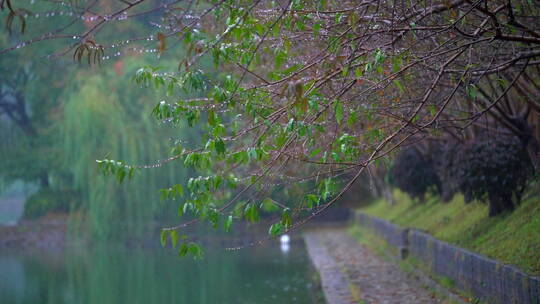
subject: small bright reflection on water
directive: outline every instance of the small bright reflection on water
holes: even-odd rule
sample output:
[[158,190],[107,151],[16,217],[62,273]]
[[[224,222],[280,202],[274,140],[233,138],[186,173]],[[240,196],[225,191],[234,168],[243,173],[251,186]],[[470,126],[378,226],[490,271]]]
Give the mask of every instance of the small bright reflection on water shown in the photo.
[[285,234],[280,237],[280,248],[282,253],[286,254],[289,252],[290,248],[290,237],[286,234]]
[[285,254],[287,254],[289,252],[290,248],[290,244],[288,243],[281,243],[280,246],[281,252]]

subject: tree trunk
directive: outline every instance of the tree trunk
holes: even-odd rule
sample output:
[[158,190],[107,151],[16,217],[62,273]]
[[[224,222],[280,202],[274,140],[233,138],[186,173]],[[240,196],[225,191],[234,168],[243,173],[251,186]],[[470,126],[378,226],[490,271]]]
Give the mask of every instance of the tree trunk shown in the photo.
[[499,215],[504,212],[506,211],[510,211],[514,209],[514,205],[511,199],[511,195],[505,194],[504,195],[498,194],[489,194],[489,215],[490,217]]
[[40,183],[42,188],[48,188],[50,186],[48,174],[47,172],[44,172],[40,174]]

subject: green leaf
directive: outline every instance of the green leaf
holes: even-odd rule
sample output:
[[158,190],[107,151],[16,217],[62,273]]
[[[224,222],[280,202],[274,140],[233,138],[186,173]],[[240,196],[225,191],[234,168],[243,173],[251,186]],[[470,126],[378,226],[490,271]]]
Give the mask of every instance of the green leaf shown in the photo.
[[472,85],[467,86],[466,90],[468,95],[471,97],[471,98],[476,99],[478,90],[474,84],[470,84]]
[[176,248],[178,241],[178,232],[175,230],[170,230],[169,233],[173,248]]
[[185,203],[182,208],[183,214],[185,214],[189,211],[193,209],[193,204],[191,203]]
[[287,133],[285,132],[280,132],[276,137],[276,146],[279,148],[283,147],[285,144],[287,140]]
[[342,103],[336,100],[335,109],[335,117],[338,124],[340,124],[343,119],[343,107]]
[[318,111],[318,103],[316,99],[313,98],[308,100],[309,108],[313,111]]
[[174,91],[174,81],[173,83],[172,81],[168,83],[167,90],[167,96],[169,96],[173,95]]
[[345,66],[344,68],[343,66],[342,72],[342,76],[346,77],[347,75],[348,77],[349,71],[349,66]]
[[202,258],[203,254],[202,248],[197,244],[192,242],[190,242],[188,246],[188,253],[194,257],[196,259]]
[[292,226],[292,219],[290,213],[290,208],[289,210],[288,208],[283,210],[281,222],[283,227],[288,228]]
[[165,247],[167,243],[167,231],[165,230],[161,230],[160,237],[160,239],[162,247]]
[[392,72],[395,73],[399,71],[400,70],[403,63],[401,57],[399,56],[393,56],[392,59]]
[[376,53],[375,54],[375,61],[378,65],[379,64],[383,63],[385,59],[385,55],[383,51],[381,49],[377,49]]
[[160,195],[160,200],[164,200],[168,198],[168,189],[159,189],[159,191],[158,191]]
[[183,242],[180,247],[178,253],[178,255],[182,257],[186,255],[188,252],[188,245],[184,242]]
[[269,229],[269,234],[272,236],[276,236],[282,233],[284,229],[283,230],[283,226],[280,221],[276,223],[272,224]]
[[247,220],[253,223],[258,221],[259,219],[259,215],[257,207],[254,204],[250,203],[248,204],[247,204],[245,209],[244,212],[244,216],[246,219]]
[[210,126],[214,127],[216,124],[217,119],[216,115],[214,111],[208,111],[207,117],[208,123]]
[[128,179],[132,179],[135,173],[135,169],[134,167],[130,167],[128,173]]
[[347,121],[347,125],[349,128],[353,128],[355,123],[357,122],[358,118],[358,113],[356,111],[352,110],[351,110],[348,117]]
[[184,215],[184,208],[183,210],[184,205],[179,205],[178,208],[178,216],[181,217]]
[[291,118],[288,123],[286,129],[287,132],[292,132],[294,130],[296,123],[295,124],[295,119],[293,118]]
[[281,67],[287,60],[287,53],[283,50],[279,48],[276,48],[276,50],[274,60],[274,68],[277,69],[281,68]]
[[230,232],[231,230],[231,228],[233,220],[232,214],[231,216],[230,214],[224,224],[224,229],[226,232]]
[[262,202],[260,208],[261,206],[261,209],[267,212],[273,212],[279,210],[279,208],[277,204],[270,198],[265,198]]
[[226,131],[225,126],[222,124],[218,124],[213,128],[212,133],[212,135],[215,137],[217,137],[225,135]]
[[308,131],[308,129],[306,125],[301,123],[299,123],[299,127],[297,131],[299,136],[302,137],[306,135]]
[[219,154],[224,154],[226,150],[224,141],[220,138],[215,141],[215,151]]
[[320,203],[320,199],[317,195],[313,194],[307,194],[306,197],[306,204],[308,208],[312,208]]
[[398,88],[401,93],[405,92],[404,91],[404,87],[402,83],[397,79],[393,80],[393,82]]
[[184,190],[182,185],[181,184],[177,184],[172,187],[172,188],[174,191],[175,195],[180,196],[184,196]]
[[318,22],[313,25],[313,33],[314,37],[318,37],[320,32],[321,27],[321,23]]
[[219,221],[219,214],[217,210],[213,208],[208,208],[206,212],[206,216],[212,225],[214,229],[217,229]]
[[321,149],[319,148],[314,149],[310,154],[310,157],[314,157],[318,155],[321,151]]
[[363,76],[363,72],[365,72],[360,68],[356,68],[355,71],[355,77],[358,79],[362,77]]

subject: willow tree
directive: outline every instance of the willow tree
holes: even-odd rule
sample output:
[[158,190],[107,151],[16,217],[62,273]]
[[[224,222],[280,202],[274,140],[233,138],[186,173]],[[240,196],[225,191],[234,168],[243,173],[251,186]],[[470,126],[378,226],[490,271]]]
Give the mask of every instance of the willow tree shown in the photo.
[[[70,180],[73,188],[80,192],[82,218],[77,218],[72,224],[89,224],[93,235],[101,238],[139,236],[147,231],[153,231],[152,224],[159,220],[170,221],[172,215],[176,214],[176,208],[160,203],[158,191],[160,186],[173,180],[183,179],[190,176],[189,170],[178,165],[167,167],[133,178],[131,183],[122,185],[108,181],[99,174],[95,165],[95,159],[110,155],[132,162],[141,161],[150,161],[169,152],[169,139],[176,136],[176,131],[167,126],[157,124],[150,114],[153,105],[147,101],[159,97],[155,92],[130,87],[129,73],[119,78],[114,71],[107,70],[97,75],[91,72],[83,73],[72,81],[62,97],[62,118],[56,124],[63,159],[61,165],[64,170],[70,174]],[[136,60],[126,60],[124,69],[134,71],[140,61]],[[195,131],[191,133],[183,132],[185,137],[195,136]]]
[[[234,220],[257,221],[261,208],[277,210],[278,215],[269,228],[271,236],[293,230],[332,205],[354,184],[370,164],[384,161],[401,146],[427,139],[472,138],[478,128],[492,129],[503,135],[513,133],[523,139],[532,162],[537,164],[538,144],[538,68],[540,52],[539,5],[529,1],[448,0],[432,1],[301,1],[224,0],[155,2],[139,1],[98,1],[71,7],[77,16],[90,23],[84,31],[74,34],[70,26],[15,44],[1,53],[44,40],[75,38],[53,55],[73,54],[75,60],[95,64],[116,50],[119,42],[100,41],[100,32],[112,24],[142,17],[151,19],[158,29],[150,35],[125,37],[128,43],[155,41],[152,51],[165,54],[169,45],[184,44],[189,54],[178,59],[178,65],[165,71],[149,68],[140,69],[134,78],[142,86],[166,87],[171,95],[183,90],[196,98],[179,98],[171,102],[159,101],[152,112],[158,120],[174,124],[183,121],[206,131],[196,146],[175,145],[173,155],[158,164],[181,161],[199,171],[201,176],[162,189],[162,196],[170,198],[185,196],[179,210],[193,216],[193,220],[163,229],[163,242],[170,238],[176,246],[181,229],[198,220],[207,220],[228,230]],[[101,169],[122,179],[141,166],[119,161],[100,160]],[[285,201],[271,195],[276,186],[281,188],[303,181],[307,188],[297,197],[290,197]],[[221,73],[205,70],[199,65],[203,59],[211,59]],[[181,254],[198,249],[184,242],[179,245]],[[11,15],[21,16],[12,5],[5,10]],[[131,46],[123,51],[141,49]]]
[[[189,177],[189,170],[177,165],[157,170],[136,178],[128,185],[119,185],[105,181],[96,171],[95,159],[110,155],[134,162],[156,159],[169,152],[169,141],[174,142],[178,130],[155,122],[150,113],[155,99],[159,98],[160,92],[138,88],[131,81],[132,76],[141,65],[156,62],[154,54],[133,53],[132,58],[113,56],[107,61],[115,64],[92,69],[77,69],[70,59],[46,60],[41,56],[59,45],[55,42],[42,48],[30,47],[0,55],[0,157],[0,180],[6,184],[18,180],[40,184],[41,190],[29,198],[27,206],[28,216],[38,216],[45,212],[71,211],[73,233],[90,232],[92,236],[100,238],[122,237],[140,235],[146,231],[152,231],[157,221],[170,222],[177,212],[176,207],[160,202],[157,190],[162,184]],[[60,11],[31,14],[35,22],[41,22],[26,29],[24,35],[32,35],[41,30],[57,26],[54,15],[58,16]],[[106,34],[145,30],[145,26],[137,22],[113,27]],[[0,46],[4,47],[23,36],[15,30],[10,34],[0,32]],[[50,8],[49,4],[41,2],[32,7],[36,9]],[[172,64],[165,58],[161,58],[160,64]],[[183,132],[188,139],[192,133]]]

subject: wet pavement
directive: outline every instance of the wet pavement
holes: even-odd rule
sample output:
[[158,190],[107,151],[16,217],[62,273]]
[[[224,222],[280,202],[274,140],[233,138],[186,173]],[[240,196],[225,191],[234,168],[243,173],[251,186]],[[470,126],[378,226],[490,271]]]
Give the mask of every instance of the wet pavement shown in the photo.
[[397,265],[383,259],[358,242],[347,233],[346,229],[331,229],[317,230],[305,232],[304,237],[311,258],[321,276],[321,282],[328,304],[346,304],[350,303],[375,304],[422,304],[441,303],[434,294],[423,288],[420,282],[405,275]]

